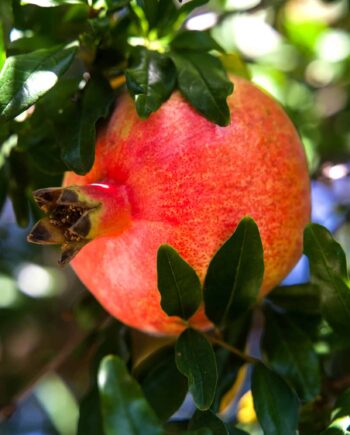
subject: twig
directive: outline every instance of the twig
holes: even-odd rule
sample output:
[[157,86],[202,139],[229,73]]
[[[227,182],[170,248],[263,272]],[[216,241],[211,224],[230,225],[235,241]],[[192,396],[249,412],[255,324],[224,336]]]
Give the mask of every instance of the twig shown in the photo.
[[208,334],[205,334],[209,341],[222,347],[226,349],[240,358],[245,361],[252,364],[256,364],[260,362],[260,360],[248,355],[236,348],[232,346],[224,341],[213,336]]
[[83,332],[77,332],[71,339],[53,359],[40,370],[38,374],[31,379],[29,383],[12,398],[11,403],[2,405],[0,409],[0,422],[9,417],[16,409],[16,404],[27,398],[35,387],[38,382],[48,374],[57,370],[70,356],[77,347],[87,338],[91,335],[96,333],[96,331],[106,328],[113,319],[109,316],[102,321],[95,329]]

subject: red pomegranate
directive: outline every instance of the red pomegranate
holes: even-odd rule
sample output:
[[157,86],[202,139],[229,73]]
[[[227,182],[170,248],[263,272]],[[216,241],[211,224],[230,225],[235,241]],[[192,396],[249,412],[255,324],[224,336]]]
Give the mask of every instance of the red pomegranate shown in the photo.
[[[195,270],[203,282],[210,259],[225,240],[230,237],[242,217],[250,214],[257,222],[263,242],[265,261],[265,273],[261,293],[265,294],[285,277],[301,255],[303,230],[309,219],[310,211],[309,179],[304,151],[294,127],[282,109],[272,98],[244,79],[233,76],[235,91],[228,99],[232,121],[228,127],[220,127],[208,121],[194,110],[179,93],[174,93],[166,103],[146,120],[141,120],[136,113],[131,99],[126,93],[119,98],[113,115],[97,139],[95,164],[85,177],[67,172],[63,185],[73,187],[40,190],[34,194],[39,205],[50,214],[37,224],[29,237],[32,242],[63,243],[62,263],[67,262],[80,250],[72,262],[73,268],[86,286],[112,315],[128,325],[150,333],[163,334],[178,334],[185,326],[180,318],[167,316],[160,307],[160,297],[157,287],[156,257],[159,246],[164,243],[172,245]],[[190,320],[190,324],[200,329],[210,328],[210,324],[201,308]]]

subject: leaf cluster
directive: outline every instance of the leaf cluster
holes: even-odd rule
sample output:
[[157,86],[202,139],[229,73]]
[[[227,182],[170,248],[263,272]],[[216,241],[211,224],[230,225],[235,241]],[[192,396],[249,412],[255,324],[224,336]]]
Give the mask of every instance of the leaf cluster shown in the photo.
[[[262,282],[264,269],[263,252],[259,231],[253,219],[245,216],[234,233],[212,258],[202,287],[194,269],[169,245],[159,247],[157,263],[159,288],[162,308],[170,316],[178,316],[183,322],[185,328],[174,345],[152,355],[143,366],[143,376],[136,372],[133,381],[127,369],[117,357],[107,357],[100,366],[100,390],[106,433],[111,434],[124,424],[147,419],[153,433],[168,433],[167,425],[162,425],[180,405],[188,390],[197,409],[187,426],[175,433],[199,433],[218,434],[241,433],[240,429],[224,422],[218,417],[217,396],[227,392],[225,367],[222,351],[234,356],[235,364],[230,361],[230,372],[235,374],[230,381],[234,386],[239,380],[238,371],[248,364],[252,366],[251,390],[256,415],[264,434],[304,434],[303,420],[306,411],[320,400],[322,384],[325,380],[325,373],[321,370],[322,360],[317,351],[312,330],[303,323],[304,316],[310,316],[317,331],[321,322],[327,322],[336,334],[343,335],[349,322],[348,288],[344,252],[326,229],[316,224],[311,224],[305,229],[304,250],[310,261],[311,283],[275,289],[261,307],[257,303],[258,292]],[[348,433],[349,415],[348,390],[338,399],[333,411],[323,424],[323,434]],[[261,345],[262,357],[256,358],[247,354],[245,329],[249,328],[253,308],[263,314],[265,323]],[[216,327],[215,332],[203,333],[191,327],[191,319],[203,304],[208,317]],[[112,407],[110,397],[123,397],[123,407],[138,409],[138,415],[121,415],[121,406]],[[137,397],[132,397],[133,388],[123,390],[122,381],[133,383],[136,392],[136,378],[140,381]],[[127,433],[143,433],[134,428]],[[137,401],[142,401],[142,407],[136,408]],[[237,338],[243,333],[243,341]],[[333,318],[337,312],[337,322]],[[113,380],[119,378],[118,384]]]
[[[125,85],[135,103],[136,110],[141,118],[147,118],[167,100],[175,89],[179,90],[194,108],[209,120],[220,125],[228,125],[230,117],[226,99],[233,89],[232,84],[227,77],[220,60],[209,52],[219,53],[222,49],[207,32],[189,31],[182,28],[183,22],[194,9],[205,4],[208,0],[193,0],[184,4],[170,0],[104,0],[89,2],[82,0],[23,0],[20,4],[7,0],[1,10],[0,39],[0,137],[1,144],[0,175],[2,180],[10,179],[13,185],[2,183],[0,209],[7,191],[13,201],[18,223],[25,227],[28,221],[29,191],[39,187],[41,173],[62,175],[65,170],[71,170],[81,175],[86,174],[93,165],[97,127],[107,117],[119,92]],[[23,172],[17,164],[19,154],[21,162],[28,160],[25,179],[17,174]],[[19,38],[10,41],[9,32],[12,27],[18,28]]]

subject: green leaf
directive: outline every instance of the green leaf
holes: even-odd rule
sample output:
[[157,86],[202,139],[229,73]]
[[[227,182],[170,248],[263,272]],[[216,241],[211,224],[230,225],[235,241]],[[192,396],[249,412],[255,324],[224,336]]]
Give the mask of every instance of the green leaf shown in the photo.
[[188,15],[192,13],[193,10],[204,5],[208,3],[209,0],[190,0],[183,4],[178,10],[178,14],[177,21],[179,24],[188,17]]
[[213,401],[217,383],[217,369],[215,357],[211,344],[207,340],[204,335],[192,329],[186,329],[180,336],[177,341],[175,350],[176,352],[176,363],[178,370],[188,378],[188,386],[197,407],[201,410],[208,410]]
[[155,411],[158,416],[162,421],[166,421],[179,409],[185,398],[187,391],[187,380],[177,369],[175,362],[175,355],[173,347],[168,347],[155,352],[145,359],[135,373],[138,379],[146,399]]
[[151,113],[156,111],[160,107],[162,103],[168,99],[176,84],[176,74],[174,65],[168,57],[155,51],[150,51],[143,47],[136,47],[133,51],[130,68],[126,72],[126,79],[128,88],[135,102],[137,112],[141,118],[147,118]]
[[158,4],[156,26],[158,36],[162,37],[163,36],[177,30],[182,26],[183,22],[194,9],[208,3],[208,0],[193,0],[185,3],[185,4],[178,8],[175,5],[175,1],[163,0],[159,0]]
[[189,430],[199,429],[205,427],[211,429],[215,435],[228,435],[227,429],[223,421],[219,418],[210,410],[206,411],[201,411],[197,410],[193,416],[189,424]]
[[336,420],[330,424],[330,425],[326,430],[321,433],[321,435],[349,435],[350,433],[348,429],[350,425],[350,417],[343,417],[343,418]]
[[112,11],[120,9],[126,6],[130,3],[130,0],[105,0],[107,6],[110,11]]
[[320,364],[312,343],[308,336],[300,329],[285,315],[278,314],[270,309],[265,309],[265,316],[266,320],[265,327],[265,331],[262,344],[263,350],[267,357],[270,366],[279,374],[287,379],[291,383],[302,400],[309,401],[315,398],[320,393]]
[[1,70],[5,62],[6,58],[6,53],[4,41],[4,35],[2,22],[0,20],[0,70]]
[[6,199],[8,187],[8,177],[5,168],[5,166],[1,166],[3,167],[0,167],[0,216]]
[[11,199],[16,218],[17,224],[23,228],[27,226],[29,222],[29,202],[26,194],[28,187],[29,181],[28,164],[25,153],[21,152],[16,149],[13,149],[10,154],[9,159],[10,174],[9,181],[9,188],[8,192]]
[[330,232],[325,228],[317,224],[311,224],[306,227],[304,234],[304,253],[308,256],[310,265],[311,277],[311,282],[317,286],[321,294],[321,312],[332,327],[340,333],[347,333],[349,330],[350,314],[350,290],[345,282],[348,278],[347,271],[346,258],[344,252],[339,243],[334,240]]
[[262,429],[266,435],[296,435],[297,431],[299,402],[295,392],[289,386],[283,378],[260,363],[254,366],[252,377],[252,385],[251,385],[255,410]]
[[241,220],[234,233],[215,254],[209,265],[204,286],[204,297],[206,314],[211,321],[218,325],[223,326],[234,320],[238,316],[244,313],[254,304],[262,282],[264,269],[263,254],[263,250],[258,227],[251,217],[246,217]]
[[1,0],[0,3],[0,22],[2,27],[3,39],[4,46],[7,47],[7,46],[9,42],[9,36],[11,29],[12,31],[13,23],[13,4],[12,0]]
[[350,388],[348,388],[339,396],[335,403],[334,408],[331,415],[331,423],[326,430],[321,433],[321,435],[348,435],[349,433],[348,429],[350,425]]
[[182,432],[181,431],[181,435],[216,435],[213,431],[206,427],[207,428],[202,428],[194,430],[190,430]]
[[[342,417],[350,417],[350,388],[349,388],[342,392],[342,394],[337,398],[331,417],[333,421]],[[349,424],[350,426],[350,421]]]
[[87,5],[86,1],[82,0],[21,0],[21,5],[25,5],[30,4],[35,5],[41,7],[55,7],[63,5],[72,4],[78,4]]
[[145,399],[139,385],[130,375],[123,360],[116,356],[107,356],[102,361],[99,369],[98,380],[104,427],[106,435],[152,435],[165,434],[153,410]]
[[158,0],[136,0],[139,7],[141,7],[149,24],[150,29],[154,27],[157,21],[158,4]]
[[309,314],[311,315],[320,313],[320,293],[318,287],[307,282],[307,284],[303,284],[277,287],[268,295],[268,299],[272,301],[275,304],[291,312]]
[[230,112],[226,100],[227,96],[231,94],[233,90],[233,85],[227,77],[222,65],[218,59],[209,54],[192,51],[178,51],[170,53],[176,67],[178,76],[178,86],[181,92],[184,96],[195,109],[209,120],[221,126],[225,126],[229,124],[230,120]]
[[223,51],[222,47],[212,38],[209,32],[199,31],[195,31],[183,30],[176,35],[170,44],[171,48],[175,50],[185,50],[206,51],[215,50],[219,51]]
[[38,50],[30,53],[7,58],[0,74],[0,119],[9,119],[13,118],[25,110],[37,101],[56,84],[57,80],[67,69],[71,63],[77,50],[77,43],[72,43],[65,46],[60,46],[49,49]]
[[201,302],[201,286],[200,281],[196,273],[190,265],[170,246],[165,244],[160,246],[157,257],[158,288],[161,294],[161,308],[170,316],[178,316],[186,320],[190,318],[197,310]]
[[331,423],[325,431],[323,431],[321,435],[348,435],[349,431],[348,430],[350,426],[350,388],[349,388],[343,392],[337,399],[334,406],[331,417]]
[[70,121],[65,130],[61,139],[63,143],[62,148],[62,158],[67,167],[72,170],[81,175],[87,173],[92,167],[94,160],[96,136],[96,124],[99,119],[104,118],[108,115],[110,106],[114,99],[114,95],[108,83],[103,79],[97,78],[90,79],[83,92],[82,97],[77,103],[76,109],[72,115]]
[[231,427],[229,426],[228,430],[229,435],[250,435],[247,432],[236,427]]

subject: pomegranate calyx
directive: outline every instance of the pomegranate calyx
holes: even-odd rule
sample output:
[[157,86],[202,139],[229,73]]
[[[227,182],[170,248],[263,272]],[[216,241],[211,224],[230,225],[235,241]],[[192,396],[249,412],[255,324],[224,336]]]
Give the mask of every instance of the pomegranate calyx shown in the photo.
[[61,257],[59,261],[59,265],[64,265],[70,262],[76,255],[92,238],[90,234],[92,226],[92,212],[99,208],[101,203],[85,196],[78,187],[73,186],[66,188],[51,188],[39,189],[33,193],[34,199],[38,205],[47,215],[41,219],[35,224],[27,238],[29,242],[46,245],[57,244],[61,244]]

